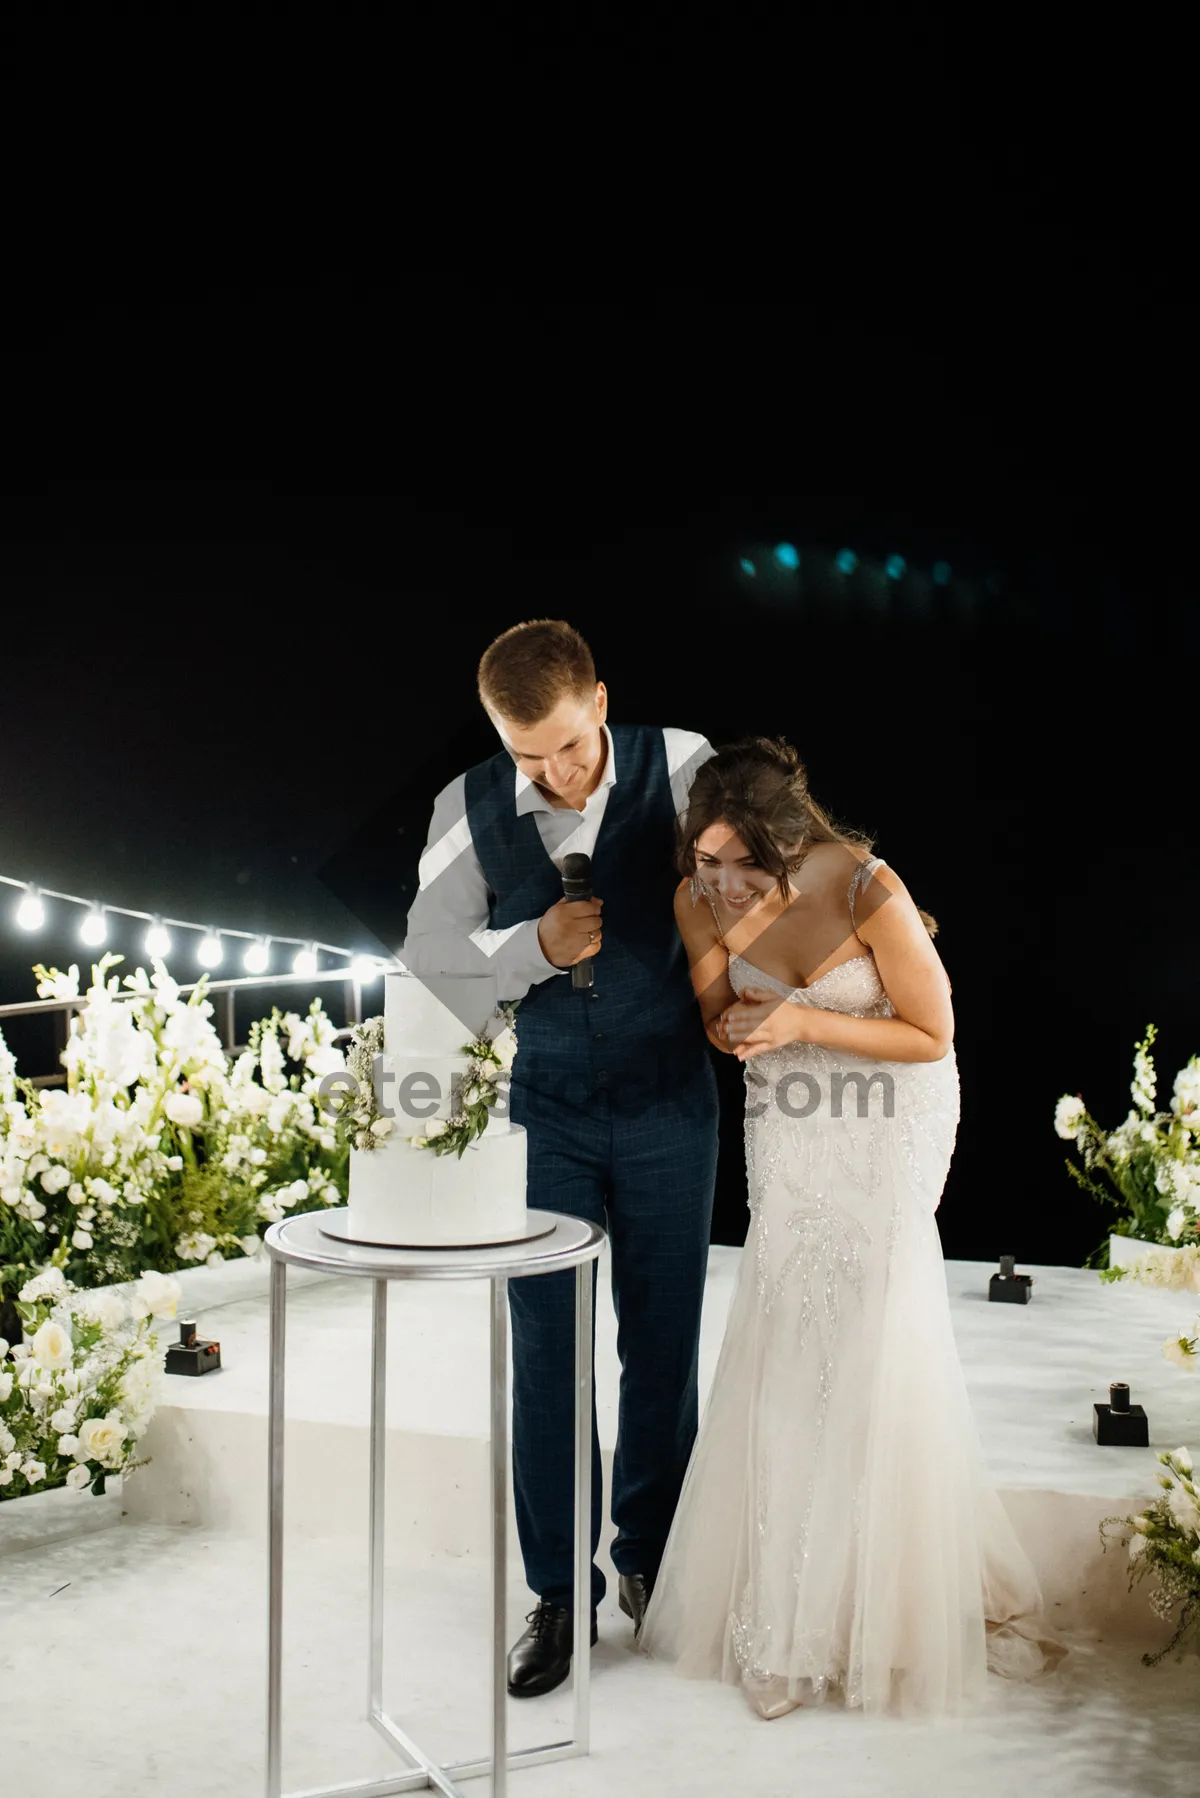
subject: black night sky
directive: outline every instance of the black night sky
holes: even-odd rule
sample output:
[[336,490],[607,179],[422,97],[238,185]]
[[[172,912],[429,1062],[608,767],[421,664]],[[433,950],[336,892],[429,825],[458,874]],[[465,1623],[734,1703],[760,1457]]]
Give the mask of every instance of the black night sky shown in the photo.
[[[1125,1116],[1132,1046],[1149,1020],[1157,1023],[1160,1091],[1200,1042],[1200,973],[1194,907],[1196,621],[1183,530],[1144,507],[959,470],[959,480],[919,497],[723,494],[677,465],[657,495],[593,461],[570,493],[507,476],[487,498],[465,478],[440,492],[343,469],[327,480],[59,481],[11,502],[5,543],[3,708],[0,712],[0,873],[166,914],[372,949],[400,942],[433,793],[496,743],[474,695],[475,664],[491,636],[525,616],[566,616],[590,640],[614,719],[702,729],[717,744],[748,731],[786,734],[808,762],[813,792],[842,819],[864,829],[942,926],[938,943],[953,980],[964,1114],[940,1223],[948,1256],[1079,1263],[1106,1230],[1106,1220],[1067,1179],[1051,1116],[1059,1093],[1080,1090],[1102,1120]],[[35,940],[14,927],[12,889],[0,889],[0,1002],[34,997],[30,962],[85,963],[76,910],[59,907]],[[745,1230],[739,1067],[719,1057],[724,1107],[715,1238],[738,1243]],[[43,1021],[6,1030],[24,1072],[50,1071],[51,1034]],[[112,943],[135,963],[142,930],[117,924]],[[777,568],[770,550],[783,540],[800,551],[798,576]],[[831,558],[846,547],[859,557],[853,575],[836,577]],[[905,558],[901,579],[883,572],[889,554]],[[946,587],[930,581],[938,560],[953,570]],[[775,485],[796,468],[782,450]]]

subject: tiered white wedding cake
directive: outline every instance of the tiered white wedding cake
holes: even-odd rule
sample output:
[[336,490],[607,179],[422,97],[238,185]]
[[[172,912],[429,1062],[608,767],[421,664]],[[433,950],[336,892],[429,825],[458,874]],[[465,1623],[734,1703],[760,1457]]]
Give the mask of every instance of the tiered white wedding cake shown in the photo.
[[[511,1061],[511,1037],[497,1018],[496,980],[488,975],[415,975],[406,971],[385,975],[381,1097],[394,1117],[382,1130],[377,1146],[350,1149],[348,1237],[369,1244],[414,1247],[483,1245],[521,1239],[527,1229],[525,1129],[489,1110],[485,1129],[458,1154],[454,1147],[439,1153],[432,1143],[454,1133],[454,1118],[462,1118],[480,1084],[463,1046],[479,1038],[493,1035],[504,1066]],[[483,1071],[494,1076],[500,1070],[493,1064]],[[428,1146],[413,1146],[414,1136]]]

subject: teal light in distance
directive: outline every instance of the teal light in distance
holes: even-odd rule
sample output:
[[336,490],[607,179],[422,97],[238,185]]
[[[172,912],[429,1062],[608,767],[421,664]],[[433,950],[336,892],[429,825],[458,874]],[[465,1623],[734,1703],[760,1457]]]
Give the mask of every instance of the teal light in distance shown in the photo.
[[931,572],[931,578],[934,585],[944,586],[948,584],[951,576],[951,567],[946,561],[936,561],[933,566]]
[[748,576],[753,577],[756,575],[756,568],[754,562],[750,559],[746,557],[741,557],[739,564],[742,572]]
[[849,549],[842,549],[837,554],[835,559],[836,565],[841,573],[848,575],[854,571],[858,564],[856,553]]
[[799,554],[794,545],[785,542],[777,545],[774,551],[775,559],[780,566],[793,570],[799,566]]
[[902,579],[906,571],[906,561],[901,555],[890,555],[886,561],[885,570],[889,579],[896,580]]

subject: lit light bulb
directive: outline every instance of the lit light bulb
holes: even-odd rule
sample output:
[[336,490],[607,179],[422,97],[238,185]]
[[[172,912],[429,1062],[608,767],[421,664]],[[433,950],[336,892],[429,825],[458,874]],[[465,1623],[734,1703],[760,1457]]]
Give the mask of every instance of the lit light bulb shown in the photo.
[[844,548],[839,551],[835,558],[836,565],[840,572],[847,575],[853,573],[858,564],[858,557],[852,549]]
[[81,941],[90,946],[98,946],[106,940],[107,926],[103,908],[94,905],[86,915],[80,929]]
[[776,562],[782,567],[792,570],[798,569],[799,563],[799,554],[794,545],[784,542],[776,546],[774,553]]
[[249,974],[260,974],[265,972],[268,966],[269,958],[267,946],[261,939],[251,944],[244,955],[244,967]]
[[885,571],[888,578],[894,580],[901,580],[906,573],[907,565],[905,558],[896,553],[888,557],[885,566]]
[[293,971],[298,975],[313,975],[317,970],[317,956],[313,945],[298,951],[293,960]]
[[41,927],[45,919],[45,909],[35,887],[30,885],[17,907],[15,916],[18,924],[28,930],[35,930]]
[[208,930],[202,938],[197,949],[197,960],[203,968],[213,968],[219,965],[222,959],[223,952],[219,936],[215,931]]
[[165,957],[171,950],[171,937],[159,919],[155,918],[146,934],[144,945],[146,953],[153,957]]
[[370,982],[379,976],[381,969],[373,958],[361,955],[353,958],[350,968],[350,972],[355,979],[361,982]]

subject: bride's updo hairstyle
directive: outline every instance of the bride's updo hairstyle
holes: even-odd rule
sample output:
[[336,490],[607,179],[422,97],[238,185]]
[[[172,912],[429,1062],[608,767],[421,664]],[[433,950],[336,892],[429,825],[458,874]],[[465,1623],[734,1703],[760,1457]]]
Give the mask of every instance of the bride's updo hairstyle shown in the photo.
[[798,870],[814,842],[836,842],[870,851],[871,841],[857,833],[838,828],[809,792],[806,770],[795,748],[782,737],[752,736],[722,747],[699,767],[690,790],[687,810],[679,821],[676,869],[684,877],[696,874],[696,838],[713,825],[724,823],[744,840],[759,867],[776,878],[781,904],[789,902],[788,878]]
[[[790,902],[789,877],[797,872],[814,843],[835,842],[870,854],[873,842],[863,834],[838,826],[810,794],[806,770],[795,748],[783,737],[751,736],[722,747],[699,767],[689,793],[688,807],[678,822],[675,867],[683,877],[696,877],[696,839],[710,827],[724,823],[744,841],[759,867],[775,877],[782,905]],[[937,922],[922,910],[922,919],[931,937],[937,932]]]

